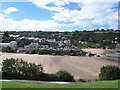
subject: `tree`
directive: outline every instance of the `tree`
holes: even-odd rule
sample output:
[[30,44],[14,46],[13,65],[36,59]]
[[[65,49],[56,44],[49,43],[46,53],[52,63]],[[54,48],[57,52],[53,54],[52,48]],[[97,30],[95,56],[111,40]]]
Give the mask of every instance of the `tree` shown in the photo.
[[101,29],[101,31],[106,31],[103,29]]
[[8,32],[4,32],[3,37],[7,37],[8,38],[9,37],[9,33]]
[[4,32],[4,33],[2,37],[2,43],[11,43],[9,42],[14,41],[14,38],[9,36],[9,32],[8,31]]
[[16,41],[18,42],[18,47],[25,47],[23,46],[28,45],[33,41],[31,40],[24,39]]
[[2,65],[3,78],[8,79],[8,78],[13,79],[28,79],[32,80],[30,79],[35,80],[39,80],[40,77],[38,76],[41,74],[43,74],[43,68],[41,64],[37,65],[33,63],[29,63],[24,61],[21,59],[22,60],[16,59],[10,58],[12,59],[9,59],[3,60]]
[[99,76],[100,79],[103,80],[111,80],[120,79],[120,71],[119,67],[110,65],[106,65],[108,66],[103,66],[101,69]]
[[18,59],[14,60],[16,59],[10,58],[12,59],[7,59],[2,62],[2,67],[3,65],[2,70],[4,72],[13,74],[12,73],[14,74],[15,73],[17,72],[16,69],[15,65],[19,64],[18,63]]
[[62,70],[58,71],[56,74],[58,77],[60,81],[72,82],[75,81],[73,75],[72,75],[66,71]]

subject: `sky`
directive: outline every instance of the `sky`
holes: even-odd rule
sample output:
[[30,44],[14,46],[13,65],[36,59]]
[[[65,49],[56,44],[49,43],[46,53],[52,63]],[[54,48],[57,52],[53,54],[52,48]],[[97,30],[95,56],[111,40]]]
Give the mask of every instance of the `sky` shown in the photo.
[[46,31],[73,31],[77,30],[81,31],[85,30],[102,29],[118,29],[118,1],[120,0],[1,0],[0,5],[0,30],[3,31],[39,31],[37,30]]

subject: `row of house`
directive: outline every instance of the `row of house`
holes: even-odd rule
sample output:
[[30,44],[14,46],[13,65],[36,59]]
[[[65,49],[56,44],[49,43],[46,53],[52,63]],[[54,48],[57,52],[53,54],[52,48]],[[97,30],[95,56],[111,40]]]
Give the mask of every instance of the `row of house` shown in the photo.
[[40,45],[37,43],[32,43],[28,45],[25,45],[24,48],[27,49],[38,49],[45,50],[43,49],[48,50],[78,50],[80,49],[72,45],[71,47],[69,46],[64,46],[64,47],[60,45],[60,46],[55,47],[51,47],[47,45]]
[[[58,43],[60,42],[61,43],[59,40],[58,42],[55,38],[51,38],[47,39],[49,38],[45,38],[33,37],[28,37],[17,35],[13,35],[11,34],[8,36],[12,37],[17,40],[28,39],[26,40],[31,40],[41,43],[41,42],[45,42]],[[62,42],[67,43],[70,43],[70,40],[65,40]]]
[[[32,40],[33,42],[42,43],[46,42],[51,43],[56,43],[58,46],[59,47],[66,45],[70,45],[71,43],[72,42],[68,39],[66,39],[58,41],[57,42],[56,38],[46,38],[32,37],[28,37],[17,35],[12,35],[10,34],[9,36],[14,38],[16,40],[20,40],[24,39],[28,40]],[[29,47],[33,47],[34,45],[35,44],[37,48],[37,44],[34,43],[33,43],[29,45],[24,46],[26,47],[24,48]],[[44,46],[41,47],[48,47],[44,45]]]

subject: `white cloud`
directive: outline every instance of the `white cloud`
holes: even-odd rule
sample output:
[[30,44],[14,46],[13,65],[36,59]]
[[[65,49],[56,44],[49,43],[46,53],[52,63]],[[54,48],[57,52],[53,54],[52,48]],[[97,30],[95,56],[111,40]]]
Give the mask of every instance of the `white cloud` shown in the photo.
[[42,6],[46,9],[52,11],[57,11],[58,12],[64,10],[64,7],[60,7],[52,6],[53,7],[46,6]]
[[21,31],[19,30],[28,31],[32,31],[39,30],[50,31],[55,30],[53,31],[58,30],[59,30],[60,27],[64,27],[68,25],[64,24],[60,24],[56,22],[53,20],[42,20],[44,21],[40,20],[36,20],[24,19],[20,21],[17,21],[13,19],[6,16],[7,15],[0,14],[0,30],[4,31],[9,30]]
[[71,22],[72,22],[74,26],[79,26],[83,28],[85,28],[91,26],[109,26],[117,29],[118,25],[118,16],[117,11],[118,13],[117,9],[116,12],[113,8],[114,4],[117,4],[117,2],[81,2],[82,6],[81,4],[81,10],[73,10],[65,9],[59,12],[55,13],[53,17],[52,18],[56,21]]
[[[114,2],[119,2],[119,0],[30,0],[32,3],[41,8],[45,8],[45,9],[48,9],[46,7],[49,7],[50,8],[51,6],[48,6],[48,4],[53,4],[55,8],[56,7],[57,10],[57,7],[61,7],[64,6],[65,4],[68,4],[72,2],[80,4],[79,3],[83,3],[83,4],[90,4],[94,2],[98,2],[99,4],[100,2],[106,3],[106,2],[112,2],[113,4]],[[53,7],[53,6],[52,7]]]
[[[61,6],[65,5],[65,2],[62,0],[31,0],[33,4],[34,4],[38,7],[46,9],[52,11],[61,11],[65,8]],[[48,6],[48,4],[53,4],[55,6]]]
[[[117,4],[119,0],[31,0],[33,4],[34,4],[39,7],[42,8],[52,11],[56,11],[52,17],[52,20],[53,18],[56,22],[59,21],[68,22],[72,23],[72,26],[79,26],[83,28],[85,28],[91,26],[97,26],[97,25],[101,27],[103,27],[103,25],[109,26],[112,27],[117,28],[118,24],[117,21],[118,23],[117,19],[118,21],[118,16],[117,11],[113,11],[113,9],[112,9],[115,3],[116,4]],[[81,8],[81,10],[73,10],[67,9],[63,6],[72,2],[73,2],[77,4],[78,4],[79,8]],[[53,4],[53,6],[48,6],[49,4]]]
[[1,0],[1,2],[30,2],[30,0]]
[[[117,12],[119,11],[114,11],[116,10],[112,9],[114,5],[118,0],[110,0],[102,1],[104,0],[29,0],[38,7],[46,9],[51,11],[55,11],[52,17],[51,16],[52,20],[36,20],[24,19],[20,21],[17,21],[11,18],[9,18],[6,16],[6,14],[10,14],[10,13],[18,11],[18,9],[13,7],[11,7],[15,9],[11,9],[9,8],[3,11],[5,15],[2,14],[0,14],[0,30],[23,30],[27,31],[42,30],[51,31],[62,30],[63,32],[64,28],[66,28],[79,27],[84,29],[89,28],[94,28],[99,26],[100,27],[109,26],[107,27],[117,29],[118,25],[118,16]],[[73,2],[77,4],[82,9],[80,10],[73,10],[67,9],[63,6],[65,5],[71,3],[69,2]],[[62,20],[62,24],[58,23],[59,21],[61,22]],[[54,6],[49,6],[49,4],[51,4]]]
[[8,7],[7,9],[3,10],[4,12],[4,14],[10,14],[14,12],[17,12],[19,10],[15,7]]

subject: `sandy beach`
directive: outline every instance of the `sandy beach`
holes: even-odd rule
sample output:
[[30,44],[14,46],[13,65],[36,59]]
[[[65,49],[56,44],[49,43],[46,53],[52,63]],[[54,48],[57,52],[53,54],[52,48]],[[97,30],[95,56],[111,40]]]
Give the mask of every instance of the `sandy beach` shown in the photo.
[[4,61],[7,58],[17,58],[22,59],[28,62],[39,64],[41,63],[42,64],[45,71],[45,72],[50,73],[54,73],[61,69],[65,70],[69,72],[74,75],[75,79],[81,79],[79,78],[91,80],[94,79],[98,79],[98,75],[100,71],[100,68],[105,65],[118,65],[118,63],[116,62],[103,59],[100,58],[90,57],[73,56],[57,56],[45,55],[29,54],[8,53],[1,53],[0,56],[1,60],[0,61],[1,64],[3,59]]

